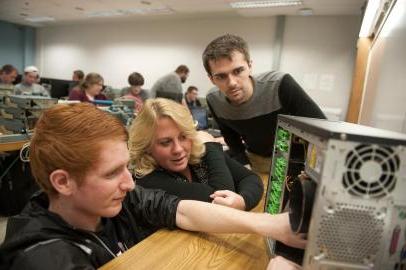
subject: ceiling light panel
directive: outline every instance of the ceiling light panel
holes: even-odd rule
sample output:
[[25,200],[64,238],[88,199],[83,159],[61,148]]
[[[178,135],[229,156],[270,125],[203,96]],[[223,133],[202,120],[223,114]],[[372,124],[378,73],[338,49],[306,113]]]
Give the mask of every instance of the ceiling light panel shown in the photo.
[[29,17],[23,18],[27,21],[32,22],[44,22],[55,21],[55,18],[53,17],[44,16],[41,16],[37,17]]
[[304,3],[300,0],[266,0],[262,1],[246,1],[230,2],[230,6],[233,8],[241,9],[246,8],[260,8],[275,7],[279,7],[294,6],[301,5]]

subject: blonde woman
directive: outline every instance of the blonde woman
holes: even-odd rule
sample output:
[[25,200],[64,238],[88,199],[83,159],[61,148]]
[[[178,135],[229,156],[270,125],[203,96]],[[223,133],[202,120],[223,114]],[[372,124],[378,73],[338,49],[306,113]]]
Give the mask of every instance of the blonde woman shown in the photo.
[[197,132],[195,128],[193,119],[187,107],[167,99],[157,98],[146,101],[142,110],[131,127],[129,143],[130,153],[130,167],[139,185],[148,188],[162,189],[183,199],[190,199],[211,202],[224,205],[243,210],[249,210],[256,206],[262,196],[263,190],[263,184],[258,176],[224,154],[221,145],[213,141],[213,137],[207,133],[201,131]]

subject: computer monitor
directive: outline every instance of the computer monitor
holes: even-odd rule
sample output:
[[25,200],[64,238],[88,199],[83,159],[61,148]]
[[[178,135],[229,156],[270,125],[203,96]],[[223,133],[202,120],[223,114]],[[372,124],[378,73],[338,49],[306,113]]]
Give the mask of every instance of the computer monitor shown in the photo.
[[191,108],[190,110],[194,120],[198,122],[197,130],[203,130],[208,129],[208,113],[206,109],[201,107],[197,107],[195,108]]
[[69,90],[70,84],[74,81],[70,80],[66,80],[49,78],[41,78],[40,84],[46,83],[51,85],[50,96],[53,98],[58,98],[65,97],[69,95]]

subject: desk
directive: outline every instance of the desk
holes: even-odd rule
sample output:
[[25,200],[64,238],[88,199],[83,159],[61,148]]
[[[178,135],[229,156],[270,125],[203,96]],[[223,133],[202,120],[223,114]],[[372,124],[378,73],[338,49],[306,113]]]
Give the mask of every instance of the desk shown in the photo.
[[5,143],[0,143],[0,152],[12,151],[19,150],[21,149],[24,144],[28,142],[28,140],[24,141],[13,142]]
[[19,150],[21,149],[23,145],[29,141],[29,137],[30,135],[17,134],[13,134],[11,135],[0,135],[0,152],[12,151]]
[[[265,239],[261,236],[250,234],[217,234],[197,233],[179,230],[171,231],[162,229],[147,238],[117,258],[104,265],[101,270],[156,269],[225,269],[258,270],[265,269],[268,263],[269,259],[266,249]],[[251,211],[256,212],[263,212],[264,199],[265,193],[262,199],[258,206]],[[265,188],[268,180],[268,175],[262,174],[261,175]]]

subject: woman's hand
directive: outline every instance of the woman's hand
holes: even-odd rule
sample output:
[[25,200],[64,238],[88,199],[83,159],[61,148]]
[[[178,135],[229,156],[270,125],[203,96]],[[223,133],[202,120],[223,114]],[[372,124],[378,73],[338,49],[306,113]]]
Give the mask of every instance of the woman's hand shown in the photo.
[[202,143],[210,142],[214,142],[216,141],[214,137],[210,134],[204,131],[197,131],[197,137],[201,142],[202,140]]
[[245,210],[245,202],[242,196],[232,191],[228,190],[218,190],[209,196],[213,199],[212,203],[226,206],[241,210]]

